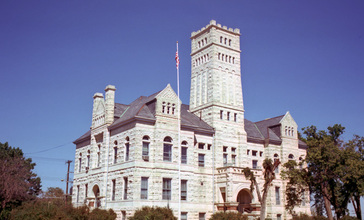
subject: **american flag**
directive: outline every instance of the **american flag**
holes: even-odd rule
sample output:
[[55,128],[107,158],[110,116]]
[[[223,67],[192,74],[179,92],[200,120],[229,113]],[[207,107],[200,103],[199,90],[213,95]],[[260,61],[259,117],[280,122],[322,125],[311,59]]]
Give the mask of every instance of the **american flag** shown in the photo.
[[178,51],[177,49],[175,57],[176,63],[176,67],[178,70],[179,66],[179,58]]

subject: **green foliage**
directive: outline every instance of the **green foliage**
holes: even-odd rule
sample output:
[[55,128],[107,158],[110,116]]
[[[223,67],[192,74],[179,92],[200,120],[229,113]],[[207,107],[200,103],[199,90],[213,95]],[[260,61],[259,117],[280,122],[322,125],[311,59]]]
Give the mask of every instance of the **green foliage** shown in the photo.
[[75,208],[69,203],[65,204],[64,200],[60,199],[37,199],[37,200],[24,203],[23,205],[16,208],[11,212],[10,219],[13,220],[31,220],[35,219],[42,220],[63,219],[72,220],[112,220],[116,219],[116,213],[112,210],[108,210],[95,209],[91,211],[87,206]]
[[[308,188],[313,195],[316,209],[315,212],[320,215],[327,214],[329,219],[333,219],[331,212],[332,207],[339,219],[348,212],[347,207],[350,200],[354,203],[354,207],[358,218],[361,218],[360,207],[360,196],[364,194],[364,156],[363,152],[364,144],[364,137],[354,136],[354,139],[346,143],[340,140],[340,135],[344,133],[345,128],[341,125],[335,124],[334,126],[328,127],[327,131],[319,130],[314,126],[307,127],[303,129],[305,137],[302,138],[308,146],[307,156],[303,162],[307,164],[307,168],[299,169],[296,166],[304,164],[296,164],[293,160],[283,165],[286,169],[282,173],[282,177],[288,181],[286,192],[286,209],[292,211],[294,207],[301,204],[302,192]],[[325,213],[322,209],[325,208]]]
[[242,214],[243,213],[235,212],[216,212],[211,216],[209,220],[248,220],[248,217]]
[[48,187],[47,191],[42,194],[42,197],[45,198],[54,198],[63,199],[64,197],[64,193],[63,189],[62,189],[58,187]]
[[346,215],[341,218],[339,219],[342,220],[360,220],[358,218]]
[[140,209],[136,210],[136,211],[132,217],[128,218],[130,220],[147,220],[145,219],[152,220],[177,220],[177,219],[173,214],[173,213],[171,209],[166,207],[151,207],[145,206]]
[[0,214],[1,218],[7,218],[8,214],[10,213],[11,209],[20,205],[25,201],[29,201],[35,199],[37,195],[41,192],[40,187],[41,189],[40,179],[33,171],[35,165],[30,158],[25,158],[21,149],[17,148],[13,148],[6,143],[4,144],[0,143],[0,210]]

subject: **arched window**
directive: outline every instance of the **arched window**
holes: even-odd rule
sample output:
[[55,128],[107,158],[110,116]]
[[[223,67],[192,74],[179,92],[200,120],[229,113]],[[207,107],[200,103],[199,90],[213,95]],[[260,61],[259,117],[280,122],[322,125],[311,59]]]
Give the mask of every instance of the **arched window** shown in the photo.
[[114,155],[113,162],[115,165],[117,163],[118,155],[118,142],[116,141],[114,141],[114,149],[113,147],[114,151]]
[[288,133],[287,126],[285,126],[285,134],[287,137]]
[[229,39],[229,46],[231,46],[231,39]]
[[[279,160],[279,156],[276,152],[276,154],[274,154],[274,162],[278,160]],[[276,170],[275,168],[275,173],[277,173],[278,175],[279,171],[279,166],[277,166]]]
[[303,167],[303,158],[301,157],[299,157],[299,168],[302,169]]
[[227,38],[224,39],[224,43],[226,46],[227,42]]
[[172,104],[172,113],[174,116],[175,112],[175,104]]
[[143,137],[142,146],[142,159],[145,161],[149,161],[149,150],[150,140],[149,136],[145,136]]
[[87,164],[86,169],[89,169],[90,165],[90,150],[88,150],[87,155],[87,161],[86,166]]
[[165,113],[166,109],[166,103],[164,101],[162,104],[162,113]]
[[294,155],[293,154],[289,154],[288,158],[290,159],[288,160],[293,160],[294,159]]
[[168,136],[164,138],[163,147],[163,161],[167,161],[171,162],[172,160],[172,141],[171,137],[168,137]]
[[233,57],[232,62],[234,65],[235,61],[235,58]]
[[129,137],[126,137],[125,142],[125,161],[128,161],[129,160],[130,152],[130,148]]
[[220,60],[221,53],[218,53],[218,60]]
[[222,43],[223,39],[222,35],[220,38],[220,43]]
[[188,150],[187,145],[188,145],[187,141],[182,141],[181,146],[181,164],[187,164],[187,148]]
[[291,127],[288,127],[288,136],[291,136]]
[[205,44],[207,44],[207,38],[205,38]]
[[80,153],[79,156],[79,167],[78,172],[81,172],[82,160],[82,153]]
[[97,167],[100,167],[101,165],[101,145],[98,145],[97,160]]
[[294,136],[294,128],[292,126],[291,131],[291,136]]
[[202,47],[200,46],[200,42],[198,42],[198,48]]

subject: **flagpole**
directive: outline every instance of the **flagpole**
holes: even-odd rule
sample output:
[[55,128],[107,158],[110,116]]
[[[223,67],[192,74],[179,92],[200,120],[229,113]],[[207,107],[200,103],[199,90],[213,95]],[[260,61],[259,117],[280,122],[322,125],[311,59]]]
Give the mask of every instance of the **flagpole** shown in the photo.
[[178,215],[178,219],[180,220],[181,218],[181,154],[180,135],[180,123],[181,111],[179,89],[179,63],[178,46],[178,42],[177,40],[176,47],[177,45],[176,59],[177,77],[177,96],[178,94],[177,108],[179,108],[178,117],[178,153],[179,157],[178,164],[178,172],[179,190],[179,202]]

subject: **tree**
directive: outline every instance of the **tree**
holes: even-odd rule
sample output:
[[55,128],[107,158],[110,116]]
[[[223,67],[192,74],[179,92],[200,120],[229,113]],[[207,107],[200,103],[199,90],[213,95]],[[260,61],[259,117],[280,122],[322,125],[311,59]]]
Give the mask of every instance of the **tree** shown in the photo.
[[43,193],[42,197],[45,198],[51,198],[64,199],[65,193],[64,195],[64,191],[61,188],[57,187],[48,187],[47,191]]
[[170,208],[164,207],[151,207],[145,206],[140,209],[136,210],[136,211],[132,217],[128,218],[130,220],[143,220],[147,219],[156,220],[177,220],[177,219],[173,214],[172,210]]
[[[333,219],[332,212],[332,207],[338,219],[346,215],[348,211],[347,207],[350,200],[351,199],[357,212],[357,217],[361,219],[360,210],[356,208],[360,207],[360,196],[363,195],[363,176],[364,168],[362,151],[363,147],[364,139],[357,136],[352,140],[345,144],[340,139],[340,135],[343,134],[345,128],[340,125],[336,124],[334,126],[328,127],[327,131],[322,130],[318,131],[314,125],[303,129],[306,136],[304,140],[308,146],[307,154],[305,161],[308,167],[304,169],[297,169],[297,163],[290,161],[284,165],[285,169],[282,173],[283,178],[288,179],[286,191],[286,209],[292,211],[294,207],[300,203],[300,199],[302,195],[302,190],[308,186],[315,199],[315,206],[319,208],[323,204],[327,215],[330,220]],[[316,209],[316,213],[323,214],[320,209]]]
[[280,163],[280,161],[275,159],[274,164],[271,159],[266,158],[263,162],[263,169],[264,183],[262,193],[263,191],[263,195],[261,195],[261,193],[259,189],[259,186],[256,180],[256,178],[254,174],[249,167],[244,168],[243,170],[245,177],[251,181],[251,185],[250,188],[251,192],[253,192],[255,187],[258,198],[258,200],[261,204],[260,219],[263,220],[265,219],[266,209],[266,200],[268,195],[269,189],[273,180],[275,179],[275,168],[276,170]]
[[360,197],[364,195],[364,138],[354,134],[354,138],[346,143],[342,153],[342,163],[340,167],[341,177],[343,184],[344,190],[347,194],[347,196],[351,201],[353,205],[356,215],[358,219],[362,219],[361,210]]
[[29,158],[25,158],[21,149],[17,148],[13,148],[6,143],[4,144],[0,143],[0,200],[1,204],[0,209],[0,216],[4,217],[11,209],[13,207],[20,205],[24,201],[32,200],[40,193],[41,183],[40,179],[33,171],[36,164],[31,162],[33,161]]

